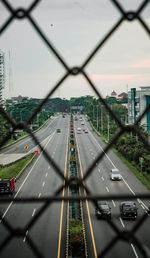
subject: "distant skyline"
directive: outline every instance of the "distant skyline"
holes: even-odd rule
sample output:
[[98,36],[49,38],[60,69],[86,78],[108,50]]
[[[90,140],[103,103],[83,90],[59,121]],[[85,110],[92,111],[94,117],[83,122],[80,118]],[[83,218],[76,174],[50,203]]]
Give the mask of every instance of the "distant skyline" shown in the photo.
[[[103,38],[119,19],[120,14],[110,0],[95,0],[94,5],[92,0],[42,0],[30,14],[64,59],[69,67],[80,66],[98,43]],[[5,97],[10,98],[19,95],[38,98],[44,98],[52,87],[56,84],[65,73],[65,69],[41,39],[26,19],[14,20],[0,37],[0,48],[5,54],[6,60],[5,64],[6,70],[6,80]],[[94,57],[85,69],[85,70],[104,98],[114,90],[119,94],[128,90],[134,87],[138,89],[142,86],[150,86],[150,40],[148,35],[141,26],[138,21],[131,22],[123,22],[119,28],[110,38]],[[83,77],[80,75],[70,77],[66,80],[52,97],[68,98],[88,95],[95,95]],[[124,6],[125,10],[136,10],[142,1],[138,0],[125,0],[118,1]],[[7,17],[9,17],[9,13],[0,1],[0,27],[4,23]],[[141,15],[145,22],[150,26],[150,3],[149,6],[143,11]],[[15,8],[23,6],[26,7],[32,2],[27,0],[21,0],[21,6],[19,0],[10,1]]]

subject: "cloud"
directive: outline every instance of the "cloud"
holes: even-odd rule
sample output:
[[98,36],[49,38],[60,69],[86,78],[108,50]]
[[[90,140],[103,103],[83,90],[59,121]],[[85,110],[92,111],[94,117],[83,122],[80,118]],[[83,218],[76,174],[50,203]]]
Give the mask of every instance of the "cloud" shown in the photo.
[[149,59],[145,59],[138,62],[134,64],[130,65],[130,67],[135,68],[150,68],[150,57]]
[[[93,74],[95,75],[91,75],[90,78],[92,80],[96,82],[97,81],[105,81],[114,80],[133,79],[131,78],[135,77],[135,73],[134,75],[132,74],[114,74],[110,75],[102,74]],[[139,77],[139,74],[138,75]]]

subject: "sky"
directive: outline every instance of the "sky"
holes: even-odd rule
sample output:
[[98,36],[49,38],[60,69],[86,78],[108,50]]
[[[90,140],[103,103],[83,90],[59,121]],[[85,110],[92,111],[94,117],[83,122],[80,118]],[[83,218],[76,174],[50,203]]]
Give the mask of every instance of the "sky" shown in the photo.
[[[43,32],[65,61],[69,67],[79,66],[83,64],[89,54],[93,51],[94,47],[98,44],[119,19],[121,15],[110,0],[41,0],[31,13],[31,15]],[[20,95],[35,98],[44,98],[53,87],[66,73],[65,69],[52,52],[41,39],[27,19],[15,19],[2,34],[0,37],[0,48],[5,54],[5,62],[6,80],[4,94],[5,98],[9,98]],[[118,94],[129,91],[133,87],[139,89],[140,86],[150,86],[150,38],[138,21],[129,22],[125,20],[117,31],[113,34],[96,54],[84,69],[102,96],[110,95],[114,89]],[[54,93],[52,97],[68,98],[89,95],[96,96],[82,75],[71,76],[66,79],[58,90]],[[125,10],[132,11],[136,10],[143,0],[118,0]],[[14,8],[18,8],[22,7],[27,8],[33,2],[30,0],[7,0]],[[9,12],[0,1],[0,28],[9,16]],[[150,3],[142,12],[141,16],[150,28]]]

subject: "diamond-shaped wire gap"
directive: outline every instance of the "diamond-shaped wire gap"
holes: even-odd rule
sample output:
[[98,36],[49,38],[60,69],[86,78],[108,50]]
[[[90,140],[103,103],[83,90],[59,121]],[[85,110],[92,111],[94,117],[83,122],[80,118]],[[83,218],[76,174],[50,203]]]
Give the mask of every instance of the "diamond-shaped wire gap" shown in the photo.
[[[55,201],[47,198],[46,199],[46,200],[44,204],[35,215],[33,218],[31,218],[29,222],[26,226],[26,230],[27,230],[31,229],[34,225],[40,218],[41,216],[47,209],[52,203],[53,202]],[[60,186],[54,194],[54,196],[60,197],[59,196],[59,194],[62,193],[63,189],[64,189],[65,185],[61,185],[63,186]],[[61,201],[61,196],[60,199]]]
[[56,172],[60,177],[61,178],[64,180],[66,180],[66,178],[64,176],[62,171],[61,170],[49,154],[48,151],[46,151],[40,143],[36,136],[33,133],[28,127],[28,125],[27,127],[25,123],[24,126],[26,130],[32,138],[36,144],[37,145],[38,145],[41,151],[49,163],[51,166],[52,164],[52,166]]
[[109,150],[118,139],[124,132],[125,131],[120,130],[115,136],[110,143],[106,145],[106,146],[103,150],[103,152],[101,152],[89,167],[85,173],[84,178],[83,178],[85,182],[86,180],[92,173],[92,172],[96,165],[96,163],[99,163],[102,159],[106,152],[107,153]]
[[113,34],[117,29],[118,31],[119,26],[121,25],[124,20],[124,18],[120,18],[116,24],[110,29],[108,33],[104,36],[93,50],[86,59],[81,66],[81,69],[82,71],[97,53],[106,43],[108,40]]
[[107,103],[102,97],[100,93],[97,89],[93,82],[90,80],[90,76],[89,78],[88,76],[83,70],[82,73],[85,78],[89,84],[89,85],[93,90],[95,94],[98,98],[98,99],[103,105],[111,116],[112,116],[121,129],[125,130],[124,129],[124,126],[112,110],[110,106]]
[[53,87],[45,97],[42,102],[38,105],[37,109],[35,109],[35,111],[32,115],[28,121],[29,124],[37,114],[42,108],[44,104],[47,104],[45,103],[49,100],[50,96],[51,98],[52,96],[60,86],[67,78],[70,74],[70,72],[67,72]]
[[27,15],[28,19],[35,30],[40,37],[47,46],[53,53],[54,55],[59,61],[66,70],[67,71],[69,71],[69,68],[67,64],[63,58],[61,57],[60,52],[59,54],[57,49],[56,51],[55,45],[54,47],[51,41],[50,43],[50,41],[44,33],[40,27],[33,18],[29,15],[28,16]]

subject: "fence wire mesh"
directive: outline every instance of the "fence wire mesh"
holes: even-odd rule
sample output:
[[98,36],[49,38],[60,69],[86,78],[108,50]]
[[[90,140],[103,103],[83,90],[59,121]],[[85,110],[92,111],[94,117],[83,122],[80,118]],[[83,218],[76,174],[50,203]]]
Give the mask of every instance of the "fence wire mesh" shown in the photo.
[[[53,202],[58,202],[71,200],[81,200],[83,201],[88,200],[94,202],[99,199],[112,200],[110,199],[118,200],[131,198],[130,200],[135,199],[135,197],[130,195],[124,194],[120,196],[112,195],[106,195],[102,196],[98,195],[93,195],[85,184],[87,179],[92,173],[97,163],[98,163],[102,160],[104,156],[118,139],[122,134],[131,132],[136,133],[143,142],[146,148],[150,151],[150,146],[147,140],[139,129],[139,124],[146,113],[150,111],[150,106],[149,104],[133,125],[126,125],[122,123],[102,97],[95,84],[90,78],[85,70],[87,66],[106,43],[125,21],[132,22],[137,20],[147,35],[150,36],[150,30],[146,22],[142,16],[142,12],[149,6],[150,2],[149,0],[143,0],[136,11],[126,11],[118,0],[110,0],[120,14],[120,17],[117,21],[103,38],[99,40],[99,42],[96,47],[94,47],[82,64],[83,65],[73,67],[69,66],[46,35],[45,35],[40,26],[32,16],[32,12],[37,6],[40,0],[33,1],[28,8],[22,7],[15,9],[9,1],[5,0],[1,0],[1,4],[8,10],[9,16],[0,29],[0,36],[2,37],[4,31],[9,30],[9,25],[15,20],[27,19],[30,24],[34,29],[39,37],[45,44],[53,54],[58,61],[64,68],[66,71],[62,77],[47,94],[44,100],[39,105],[26,123],[17,123],[9,117],[6,111],[0,106],[0,113],[8,122],[12,126],[12,130],[6,135],[0,143],[0,149],[4,145],[14,132],[17,129],[23,129],[32,137],[36,145],[38,145],[48,162],[54,169],[57,174],[64,182],[65,179],[65,184],[58,188],[54,195],[39,199],[35,198],[12,198],[8,199],[4,198],[0,200],[0,203],[9,203],[11,199],[16,203],[42,203],[41,207],[34,217],[30,220],[24,228],[14,228],[1,214],[1,222],[9,233],[5,240],[0,245],[0,252],[2,252],[11,240],[15,237],[23,238],[28,230],[32,228],[36,224],[40,217]],[[82,75],[85,79],[90,87],[95,93],[99,100],[104,106],[110,115],[114,118],[120,129],[119,131],[112,140],[97,157],[89,167],[85,173],[83,179],[76,178],[78,185],[86,190],[87,195],[85,196],[68,197],[59,195],[63,189],[72,183],[71,180],[64,176],[64,174],[61,170],[58,165],[48,152],[43,148],[39,141],[28,126],[33,120],[46,102],[68,77],[77,76]],[[97,257],[106,257],[107,254],[116,243],[121,239],[124,241],[135,244],[139,249],[144,257],[150,257],[146,249],[135,235],[138,230],[148,218],[147,212],[145,213],[130,231],[121,231],[112,221],[108,221],[109,225],[115,231],[116,235],[106,246]],[[44,257],[41,251],[35,244],[32,238],[27,234],[26,239],[27,243],[37,257]],[[145,193],[136,195],[136,198],[150,199],[150,194],[143,194]]]

